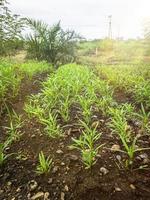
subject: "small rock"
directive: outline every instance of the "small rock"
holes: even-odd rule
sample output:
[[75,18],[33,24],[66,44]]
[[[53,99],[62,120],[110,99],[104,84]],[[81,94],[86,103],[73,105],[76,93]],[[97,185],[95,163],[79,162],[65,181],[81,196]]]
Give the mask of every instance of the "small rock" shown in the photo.
[[150,161],[148,158],[146,158],[143,160],[143,164],[148,164]]
[[3,192],[4,194],[4,192],[5,191],[0,189],[0,196]]
[[100,170],[100,172],[104,175],[105,175],[109,173],[109,169],[108,171],[105,167],[101,167]]
[[44,200],[48,200],[50,198],[48,198],[50,194],[48,193],[50,192],[45,192],[44,196]]
[[136,188],[133,184],[130,184],[130,188],[133,190],[137,189]]
[[92,118],[93,119],[97,119],[98,118],[97,115],[93,115]]
[[20,192],[21,190],[21,188],[19,186],[16,191],[16,192]]
[[11,147],[6,147],[5,149],[7,152],[10,148]]
[[62,161],[60,165],[63,166],[66,164],[63,162]]
[[59,154],[63,154],[63,151],[61,150],[57,150],[56,153]]
[[140,122],[136,121],[134,121],[134,125],[138,127],[141,125]]
[[31,193],[28,193],[27,196],[28,199],[32,198],[31,197]]
[[53,192],[53,195],[56,196],[57,192]]
[[53,179],[51,178],[50,179],[49,177],[48,182],[50,185],[53,181]]
[[58,166],[54,166],[54,169],[53,167],[52,173],[56,173],[58,170]]
[[116,159],[119,161],[121,161],[121,156],[120,155],[116,155]]
[[143,159],[148,158],[148,155],[145,153],[142,154],[138,156]]
[[65,200],[65,193],[63,192],[61,192],[61,198],[59,199],[64,200]]
[[70,160],[75,161],[79,160],[77,159],[79,158],[75,155],[70,155]]
[[32,199],[30,200],[34,200],[44,197],[44,193],[43,192],[39,192],[30,198]]
[[10,200],[15,200],[17,198],[14,197]]
[[104,123],[106,121],[102,119],[98,120],[102,123]]
[[12,182],[10,180],[8,183],[7,181],[7,186],[9,186],[9,188],[12,184]]
[[66,170],[67,171],[71,170],[70,169],[67,165]]
[[121,188],[117,187],[115,187],[115,191],[119,192],[122,191]]
[[69,187],[66,185],[65,184],[64,191],[68,192],[69,191]]
[[113,146],[112,144],[111,151],[115,151],[115,152],[120,150],[120,146],[116,144],[114,144]]
[[31,138],[35,138],[36,137],[34,133],[32,136],[31,134]]
[[72,134],[71,133],[72,129],[70,128],[67,133],[68,136]]
[[142,154],[137,157],[139,160],[143,160],[143,163],[146,164],[150,162],[150,161],[147,154],[145,153]]
[[30,191],[34,191],[38,186],[37,182],[35,180],[31,180],[29,183],[29,189]]

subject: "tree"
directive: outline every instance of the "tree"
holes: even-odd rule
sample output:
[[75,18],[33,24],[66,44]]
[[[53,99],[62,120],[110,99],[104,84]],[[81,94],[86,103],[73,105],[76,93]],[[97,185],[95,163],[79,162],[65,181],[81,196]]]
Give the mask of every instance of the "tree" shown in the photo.
[[59,22],[51,27],[48,26],[48,25],[41,21],[37,20],[38,21],[31,19],[27,19],[28,24],[31,29],[32,29],[32,33],[28,34],[26,38],[27,40],[27,44],[28,56],[31,58],[35,58],[39,60],[45,60],[51,63],[56,66],[56,65],[63,64],[65,63],[74,61],[75,57],[76,42],[80,37],[73,31],[64,31],[61,27]]
[[19,16],[20,15],[12,14],[11,12],[8,8],[8,2],[5,0],[0,0],[0,55],[8,55],[15,52],[21,45],[22,47],[21,32],[24,26],[24,19]]

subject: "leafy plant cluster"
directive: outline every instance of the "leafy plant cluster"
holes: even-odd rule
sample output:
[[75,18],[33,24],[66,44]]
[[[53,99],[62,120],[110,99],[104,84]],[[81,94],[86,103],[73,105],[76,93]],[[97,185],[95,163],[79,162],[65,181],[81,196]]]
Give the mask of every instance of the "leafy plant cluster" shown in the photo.
[[[134,159],[137,152],[146,150],[150,150],[150,148],[145,148],[139,147],[138,140],[144,135],[142,134],[147,134],[147,132],[149,129],[149,112],[147,115],[144,108],[142,104],[141,109],[139,113],[134,112],[134,107],[130,104],[122,104],[121,106],[109,108],[110,120],[109,126],[114,134],[115,134],[119,137],[123,147],[121,150],[117,150],[127,155],[127,159],[125,161],[125,167],[127,167],[128,168],[133,166]],[[138,129],[143,131],[137,134],[133,131],[131,125],[130,127],[129,121],[132,119],[137,119],[137,115],[140,123],[140,129]]]
[[53,69],[45,62],[41,62],[31,61],[25,62],[27,63],[18,64],[11,60],[5,59],[0,59],[0,115],[8,103],[11,103],[12,99],[14,99],[18,94],[22,80],[23,80],[24,77],[32,79],[33,75],[47,71],[51,69]]
[[[112,95],[111,88],[104,81],[100,81],[89,68],[73,64],[69,64],[61,67],[55,73],[51,75],[47,81],[43,83],[43,87],[42,92],[36,95],[31,96],[25,106],[25,109],[29,116],[30,117],[36,117],[41,124],[45,124],[46,129],[52,137],[52,133],[56,133],[53,135],[57,135],[59,129],[56,122],[58,118],[62,117],[61,118],[64,122],[68,122],[70,120],[70,116],[71,106],[76,105],[80,110],[80,114],[82,118],[87,124],[90,123],[92,114],[96,108],[102,110],[104,113],[106,108],[110,103],[111,105]],[[100,96],[104,96],[100,103]],[[51,129],[50,124],[52,124],[53,130]]]
[[113,85],[115,89],[119,89],[121,90],[123,89],[126,93],[131,95],[135,102],[135,104],[140,104],[142,103],[148,110],[150,107],[150,78],[150,69],[148,65],[136,66],[125,65],[122,65],[118,66],[111,66],[105,67],[107,66],[96,67],[98,73],[107,79],[109,83]]
[[78,139],[72,138],[73,142],[73,144],[69,147],[72,149],[78,149],[80,151],[82,160],[85,165],[87,169],[92,167],[96,162],[96,158],[98,154],[100,149],[102,148],[103,144],[99,145],[100,144],[96,144],[100,138],[101,137],[101,133],[98,133],[96,129],[97,129],[97,125],[93,128],[87,125],[85,122],[81,121],[81,126],[85,129],[82,132],[82,133]]
[[[89,67],[73,64],[72,64],[62,66],[49,77],[43,84],[43,88],[40,93],[30,96],[25,106],[25,110],[29,118],[35,118],[43,127],[46,134],[51,137],[55,138],[63,135],[63,131],[59,122],[68,123],[71,118],[71,107],[75,104],[80,112],[79,119],[79,124],[82,129],[82,133],[79,138],[73,137],[71,148],[76,149],[80,152],[81,158],[86,168],[90,168],[95,164],[101,149],[104,144],[100,144],[101,134],[98,128],[98,124],[93,125],[92,121],[92,117],[95,111],[110,120],[108,126],[120,141],[121,145],[120,149],[118,151],[126,155],[124,164],[126,168],[132,168],[137,152],[142,151],[149,150],[149,147],[145,148],[141,147],[139,141],[142,136],[150,133],[150,113],[147,112],[145,104],[141,104],[141,107],[138,112],[135,111],[135,107],[133,105],[126,103],[121,105],[116,103],[113,98],[113,93],[114,89],[110,87],[108,81],[100,80]],[[13,141],[18,140],[21,136],[19,131],[22,124],[19,116],[14,113],[10,121],[10,127],[7,127],[7,131],[11,140],[9,140],[9,144]],[[39,174],[48,173],[52,167],[52,159],[49,157],[45,157],[44,153],[40,151],[39,158],[39,163],[37,167],[37,173]],[[35,72],[39,70],[38,63],[34,70],[27,67],[27,71],[24,71],[32,77]],[[139,127],[137,132],[134,131],[130,121],[137,121]],[[1,150],[1,160],[5,160],[5,147],[2,146]],[[47,70],[47,66],[44,62],[42,70]],[[23,68],[25,69],[26,63]]]

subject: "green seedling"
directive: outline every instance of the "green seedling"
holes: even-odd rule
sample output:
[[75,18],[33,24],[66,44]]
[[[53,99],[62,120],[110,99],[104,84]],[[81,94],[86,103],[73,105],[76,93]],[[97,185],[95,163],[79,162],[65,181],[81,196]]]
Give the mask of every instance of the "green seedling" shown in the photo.
[[0,168],[2,166],[9,156],[10,158],[10,156],[14,154],[7,154],[6,155],[5,150],[9,143],[8,142],[8,141],[4,143],[0,143]]
[[78,96],[79,102],[82,109],[82,113],[84,121],[85,121],[88,125],[91,119],[92,111],[92,109],[93,99],[91,98],[87,98],[80,96]]
[[96,157],[98,154],[99,149],[105,144],[99,145],[97,147],[96,143],[99,139],[101,135],[102,134],[97,133],[96,128],[98,127],[96,127],[93,129],[90,128],[85,122],[81,121],[82,126],[86,129],[83,132],[82,130],[82,135],[80,135],[79,139],[72,138],[73,142],[73,144],[69,147],[72,149],[78,149],[81,153],[82,160],[85,165],[87,169],[92,167],[96,162]]
[[47,119],[43,118],[39,118],[41,119],[39,120],[41,124],[43,124],[45,126],[44,130],[46,131],[47,135],[54,138],[57,137],[61,136],[61,132],[62,134],[60,127],[57,123],[57,115],[55,114],[56,115],[49,113],[48,117]]
[[9,127],[5,127],[7,131],[8,135],[8,138],[10,142],[11,144],[11,142],[19,140],[22,135],[21,131],[19,130],[22,128],[23,124],[23,122],[20,115],[16,115],[18,114],[13,110],[12,109],[12,114],[8,109],[8,113],[10,120],[10,125]]
[[142,133],[146,133],[144,132],[150,133],[150,112],[146,112],[144,108],[143,104],[141,104],[141,108],[140,113],[135,113],[135,117],[136,115],[139,119],[141,123],[141,129]]
[[128,159],[127,159],[125,164],[126,168],[132,167],[135,155],[136,152],[140,151],[149,150],[150,148],[138,148],[136,145],[137,142],[139,138],[139,135],[135,136],[132,135],[131,132],[130,128],[127,123],[127,121],[124,115],[125,114],[119,111],[121,110],[115,110],[114,114],[113,112],[113,117],[111,118],[111,122],[109,126],[111,127],[112,131],[116,133],[119,137],[120,138],[122,143],[124,147],[124,150],[118,150],[128,155]]
[[49,155],[47,158],[46,158],[43,153],[43,152],[42,150],[39,154],[39,164],[37,166],[36,170],[37,174],[42,175],[40,174],[45,174],[49,173],[52,168],[53,163],[52,158],[51,159]]
[[104,116],[107,116],[109,112],[108,113],[108,109],[111,105],[112,107],[113,102],[113,98],[110,96],[104,96],[100,98],[97,98],[96,105],[97,106],[99,111],[101,111]]
[[64,98],[60,98],[59,105],[60,105],[58,113],[59,112],[60,113],[65,122],[69,121],[69,109],[71,104],[71,100],[69,99],[69,95],[66,95],[68,96]]
[[16,125],[15,126],[11,120],[10,125],[9,127],[6,127],[9,138],[9,139],[11,142],[19,140],[21,136],[22,135],[20,130],[18,130],[18,127]]
[[31,118],[35,117],[39,119],[40,118],[41,118],[44,112],[44,110],[38,105],[32,105],[32,103],[30,102],[27,104],[25,104],[25,108],[24,109],[26,113],[27,113],[29,118]]

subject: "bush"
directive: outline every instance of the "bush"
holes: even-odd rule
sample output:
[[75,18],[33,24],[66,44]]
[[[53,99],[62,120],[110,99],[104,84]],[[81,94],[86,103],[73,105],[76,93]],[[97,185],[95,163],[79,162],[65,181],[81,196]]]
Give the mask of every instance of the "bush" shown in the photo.
[[41,21],[31,20],[33,19],[27,19],[27,22],[29,26],[32,30],[33,32],[27,36],[27,45],[28,57],[40,60],[45,60],[51,63],[56,66],[57,65],[66,63],[71,62],[73,62],[75,58],[75,53],[76,41],[79,37],[80,36],[76,35],[74,31],[65,31],[61,28],[60,23],[57,23],[57,24],[50,27],[46,24]]

